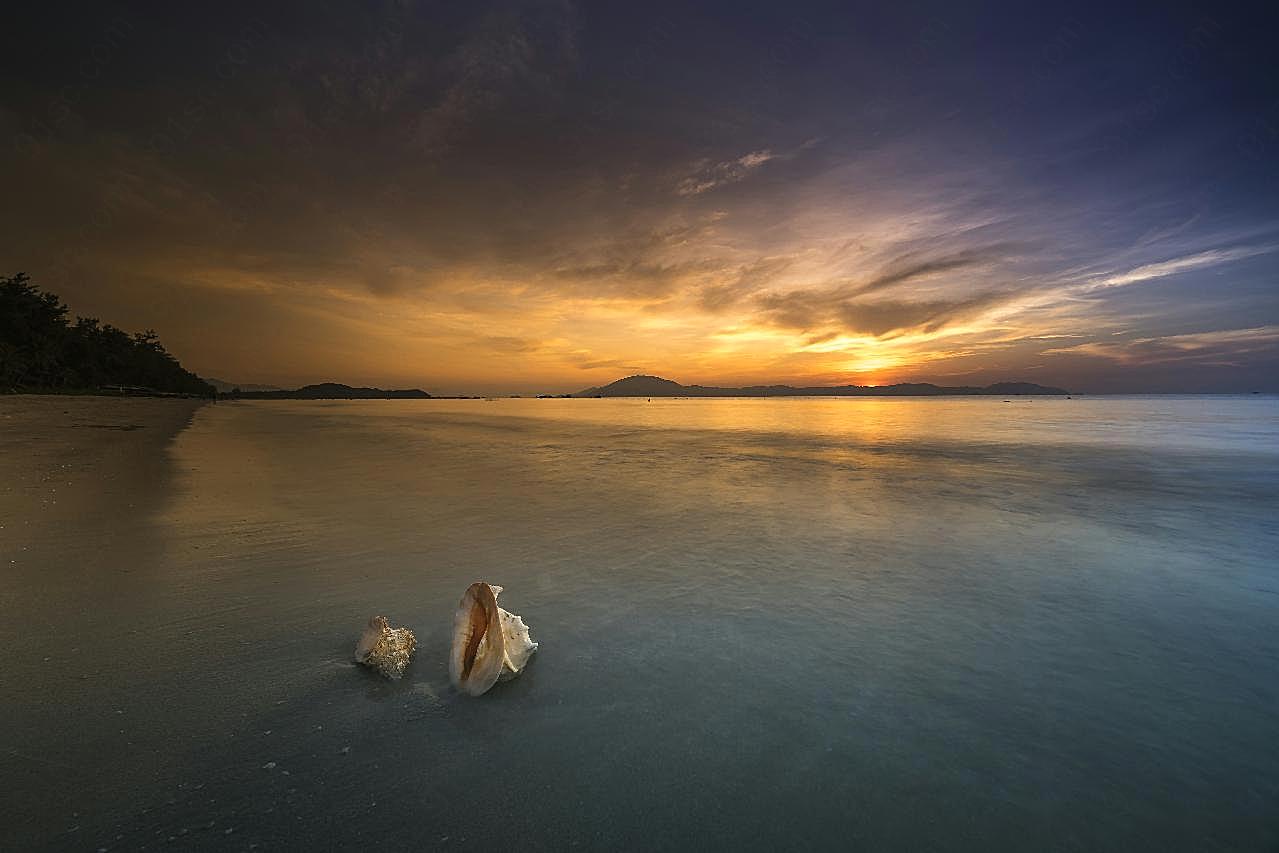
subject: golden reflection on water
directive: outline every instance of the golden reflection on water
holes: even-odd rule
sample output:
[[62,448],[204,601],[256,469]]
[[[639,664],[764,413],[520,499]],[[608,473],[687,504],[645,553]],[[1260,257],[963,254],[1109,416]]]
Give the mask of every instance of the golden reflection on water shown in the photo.
[[[1272,397],[1098,397],[1088,398],[975,396],[971,397],[763,398],[712,398],[516,399],[340,402],[330,404],[342,412],[391,418],[455,415],[485,417],[498,416],[634,428],[715,431],[751,431],[819,436],[865,446],[896,442],[935,442],[1214,447],[1244,446],[1255,443],[1259,430],[1279,431],[1279,401]],[[279,403],[305,411],[314,402]]]

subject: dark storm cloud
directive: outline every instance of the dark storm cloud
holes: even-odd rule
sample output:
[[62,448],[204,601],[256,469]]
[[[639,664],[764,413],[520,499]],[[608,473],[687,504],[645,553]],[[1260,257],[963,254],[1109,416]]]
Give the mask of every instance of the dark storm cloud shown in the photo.
[[[258,270],[299,278],[313,277],[317,267],[362,268],[354,275],[377,293],[402,290],[388,270],[437,258],[445,265],[487,256],[519,258],[540,239],[527,227],[534,188],[511,194],[518,139],[489,152],[474,147],[475,137],[519,114],[553,108],[558,88],[574,66],[574,11],[562,3],[527,3],[441,18],[410,4],[383,4],[371,12],[327,6],[290,22],[241,11],[202,40],[208,48],[149,77],[141,88],[125,90],[103,81],[95,98],[84,97],[82,121],[44,136],[21,163],[29,186],[28,197],[57,216],[80,210],[83,222],[31,234],[48,254],[118,252],[121,240],[144,242],[150,233],[156,248],[197,241],[226,256],[253,255]],[[140,18],[133,30],[137,44],[155,47],[185,22]],[[11,208],[8,233],[38,230]],[[542,196],[536,206],[553,208],[558,202]],[[459,153],[458,141],[473,145]]]

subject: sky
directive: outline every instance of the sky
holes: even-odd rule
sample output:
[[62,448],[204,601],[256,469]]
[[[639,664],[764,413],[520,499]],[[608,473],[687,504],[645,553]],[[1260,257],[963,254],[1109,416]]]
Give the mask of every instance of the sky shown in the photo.
[[1279,67],[1272,41],[1279,19],[1273,3],[811,3],[317,2],[293,4],[23,4],[6,26],[0,104],[0,275],[24,271],[79,313],[130,329],[153,328],[187,367],[208,378],[290,387],[318,380],[484,394],[574,391],[640,372],[706,385],[1041,382],[1083,392],[1279,391]]

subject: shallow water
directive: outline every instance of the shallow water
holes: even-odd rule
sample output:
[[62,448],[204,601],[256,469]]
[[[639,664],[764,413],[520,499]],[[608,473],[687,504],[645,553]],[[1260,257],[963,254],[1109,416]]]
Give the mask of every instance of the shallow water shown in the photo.
[[[89,505],[72,531],[5,522],[26,536],[0,605],[6,625],[6,812],[0,847],[16,849],[275,849],[489,847],[670,849],[684,847],[1023,850],[1276,850],[1279,834],[1279,398],[1163,397],[1075,399],[812,399],[253,402],[204,406],[168,447],[167,466],[130,507]],[[502,605],[523,616],[541,647],[524,675],[475,700],[453,694],[445,661],[453,606],[474,579],[505,585]],[[420,651],[403,682],[390,684],[348,662],[363,622],[376,612],[417,630]]]

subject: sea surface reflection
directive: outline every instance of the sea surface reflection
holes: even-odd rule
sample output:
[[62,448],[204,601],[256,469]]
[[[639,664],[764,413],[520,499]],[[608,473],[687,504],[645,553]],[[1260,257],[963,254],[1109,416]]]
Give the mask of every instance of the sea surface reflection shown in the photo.
[[[1273,398],[744,399],[248,402],[203,407],[168,448],[171,470],[161,498],[144,506],[132,541],[96,540],[138,560],[136,581],[99,609],[70,586],[41,604],[86,616],[76,643],[95,675],[71,691],[42,670],[23,671],[32,688],[67,696],[39,749],[84,783],[80,797],[45,796],[35,808],[75,810],[27,824],[28,847],[132,849],[169,842],[195,848],[479,847],[998,849],[1125,850],[1268,850],[1279,844],[1279,401]],[[541,647],[525,674],[475,701],[452,693],[445,664],[453,606],[473,579],[505,585],[503,604],[525,617]],[[348,662],[360,626],[375,612],[418,630],[419,654],[403,683],[387,683]]]

